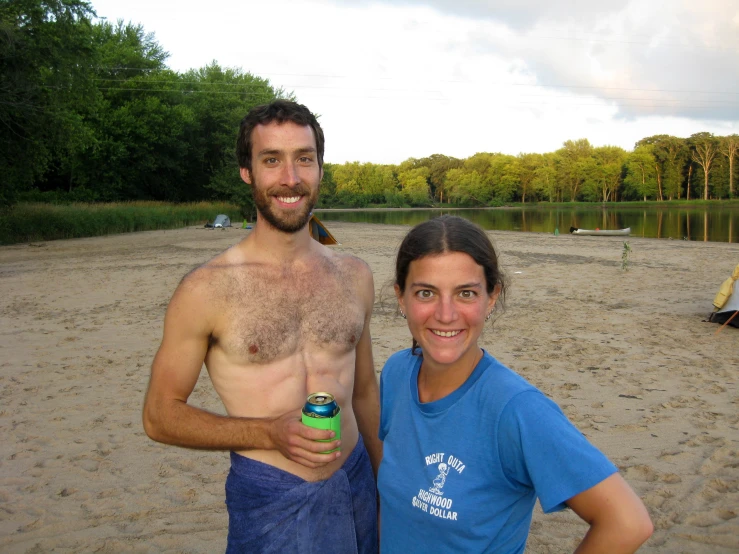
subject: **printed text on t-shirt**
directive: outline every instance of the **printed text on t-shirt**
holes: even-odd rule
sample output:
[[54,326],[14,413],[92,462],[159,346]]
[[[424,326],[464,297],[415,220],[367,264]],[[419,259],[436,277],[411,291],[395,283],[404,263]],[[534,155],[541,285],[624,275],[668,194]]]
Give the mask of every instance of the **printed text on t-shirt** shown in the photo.
[[444,496],[444,488],[449,474],[452,469],[461,475],[465,468],[465,464],[460,459],[442,452],[438,452],[425,456],[426,467],[435,465],[438,472],[433,478],[432,483],[428,490],[420,489],[417,495],[412,498],[412,505],[424,512],[436,517],[454,521],[458,521],[458,513],[452,510],[453,500]]

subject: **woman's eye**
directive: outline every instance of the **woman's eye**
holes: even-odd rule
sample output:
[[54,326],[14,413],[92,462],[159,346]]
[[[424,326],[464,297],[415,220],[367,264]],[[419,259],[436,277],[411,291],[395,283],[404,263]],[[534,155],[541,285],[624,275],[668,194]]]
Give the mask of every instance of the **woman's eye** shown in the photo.
[[466,290],[460,292],[460,297],[467,299],[469,299],[474,298],[476,294],[474,291]]
[[417,292],[417,296],[420,298],[425,299],[431,298],[434,294],[429,290],[421,290]]

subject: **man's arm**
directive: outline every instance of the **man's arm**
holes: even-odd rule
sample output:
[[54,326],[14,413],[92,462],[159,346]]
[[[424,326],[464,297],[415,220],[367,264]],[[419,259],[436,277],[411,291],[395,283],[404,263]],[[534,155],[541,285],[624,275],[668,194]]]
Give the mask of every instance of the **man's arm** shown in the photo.
[[208,348],[208,342],[213,326],[208,290],[199,279],[190,275],[180,284],[169,305],[165,318],[163,340],[152,365],[150,380],[143,411],[143,425],[148,436],[159,442],[192,448],[224,450],[277,449],[287,458],[308,467],[319,467],[336,459],[340,453],[320,454],[322,450],[337,448],[340,443],[317,443],[315,440],[332,438],[334,432],[309,428],[300,422],[300,409],[277,418],[238,418],[219,415],[189,405],[187,401],[195,386]]
[[365,319],[364,328],[356,349],[355,375],[352,402],[359,430],[362,435],[366,447],[376,476],[382,456],[382,443],[378,438],[379,426],[379,389],[374,369],[370,328],[370,323],[374,302],[374,286],[371,272],[367,266],[362,263],[362,294],[365,305]]
[[567,501],[568,506],[584,520],[590,524],[590,528],[575,552],[579,554],[596,553],[618,554],[635,552],[652,534],[653,526],[645,506],[622,477],[617,472],[594,486]]

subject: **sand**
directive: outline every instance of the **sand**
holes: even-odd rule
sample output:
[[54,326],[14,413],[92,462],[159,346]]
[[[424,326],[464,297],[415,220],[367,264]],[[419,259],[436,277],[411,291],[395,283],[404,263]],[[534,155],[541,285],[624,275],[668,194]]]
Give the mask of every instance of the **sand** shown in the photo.
[[[0,247],[0,550],[4,553],[49,552],[223,552],[228,521],[223,499],[228,453],[187,450],[153,443],[144,434],[139,417],[151,361],[160,340],[163,316],[170,296],[184,274],[245,236],[248,230],[183,229]],[[739,261],[739,245],[628,238],[631,250],[627,272],[620,267],[624,239],[491,231],[510,281],[506,308],[482,338],[482,345],[553,398],[584,434],[617,464],[650,511],[657,530],[640,552],[679,554],[739,552],[739,394],[739,330],[705,322],[717,289]],[[409,345],[409,332],[397,312],[390,285],[394,252],[408,227],[331,222],[329,228],[342,244],[333,248],[362,257],[374,270],[377,297],[371,326],[377,374],[390,354]],[[527,551],[536,554],[571,552],[587,526],[569,511],[546,515],[536,511]],[[190,402],[214,411],[224,412],[204,370]]]

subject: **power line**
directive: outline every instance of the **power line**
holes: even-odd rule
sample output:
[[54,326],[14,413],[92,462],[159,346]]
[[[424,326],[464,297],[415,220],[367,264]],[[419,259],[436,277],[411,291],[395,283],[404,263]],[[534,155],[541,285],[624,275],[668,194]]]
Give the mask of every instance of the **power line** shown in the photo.
[[[556,88],[579,89],[606,90],[641,92],[661,92],[703,94],[719,94],[739,96],[739,91],[733,91],[684,89],[615,87],[588,85],[541,83],[503,83],[491,81],[453,80],[442,80],[436,81],[440,83],[467,84],[476,86],[511,87]],[[368,78],[349,75],[310,74],[288,73],[270,73],[270,77],[278,76],[285,77],[336,79],[343,79]],[[158,69],[146,68],[114,67],[107,68],[98,66],[97,69],[110,70],[156,71]],[[405,77],[388,76],[390,77],[373,76],[369,78],[374,81],[383,80],[389,80],[396,81]],[[316,85],[292,84],[281,84],[280,87],[323,88]],[[252,75],[252,77],[269,81],[269,78],[259,77],[252,71],[240,74],[243,76]]]
[[[209,91],[141,88],[126,88],[102,87],[97,90],[111,91],[152,92],[159,92],[184,95],[197,94],[212,94],[251,97],[250,98],[271,96],[267,92],[257,93],[234,91]],[[633,99],[637,102],[618,103],[617,107],[624,108],[659,109],[706,110],[721,108],[739,108],[739,103],[713,101],[720,105],[693,105],[676,103],[668,104],[652,104],[638,103],[640,99]],[[562,102],[524,102],[519,99],[514,101],[499,100],[495,102],[499,105],[516,106],[563,107],[604,107],[604,103]],[[353,95],[349,98],[358,98],[372,100],[389,100],[408,97],[392,96]],[[424,100],[430,101],[451,102],[451,98],[435,97],[425,97]],[[334,95],[321,95],[325,98],[347,98],[346,96]],[[612,101],[614,98],[604,98],[603,102]],[[644,102],[651,102],[653,99],[641,99]],[[558,97],[564,100],[568,97]],[[677,100],[670,102],[681,102]]]
[[[441,91],[435,90],[421,90],[409,88],[371,88],[359,86],[347,87],[302,85],[288,84],[280,86],[289,88],[293,87],[319,89],[375,91],[375,92],[388,91],[386,92],[406,91],[416,93],[441,93]],[[176,81],[174,85],[188,84],[202,86],[226,86],[241,87],[247,89],[262,89],[267,85],[263,84],[216,83],[192,81]],[[95,81],[129,82],[129,80],[125,79],[116,79],[96,78]],[[160,80],[147,80],[139,83],[143,84],[150,83],[172,83],[172,81]]]
[[[288,88],[317,89],[370,91],[379,92],[400,92],[404,91],[416,93],[430,93],[443,94],[443,91],[436,90],[405,88],[374,88],[358,86],[328,86],[288,84],[280,86]],[[162,84],[171,83],[175,86],[184,85],[189,85],[223,87],[239,87],[243,89],[261,89],[266,85],[258,83],[242,84],[236,83],[186,81],[178,81],[174,82],[166,80],[147,80],[142,83],[149,83]],[[583,87],[583,89],[642,92],[679,92],[685,94],[696,94],[698,91],[678,91],[666,89],[637,89],[610,87]],[[114,82],[129,82],[130,79],[96,78],[95,81]],[[620,100],[635,99],[630,97],[617,97],[603,96],[607,99]],[[699,101],[721,103],[729,100],[716,100],[707,99]],[[545,97],[549,98],[553,96],[528,94],[527,97]],[[527,86],[542,87],[539,85],[519,85]],[[677,99],[673,100],[663,99],[667,101],[682,101]],[[728,94],[739,95],[739,93],[725,93]],[[558,97],[565,98],[568,96],[560,95]],[[653,100],[648,97],[643,100]]]

